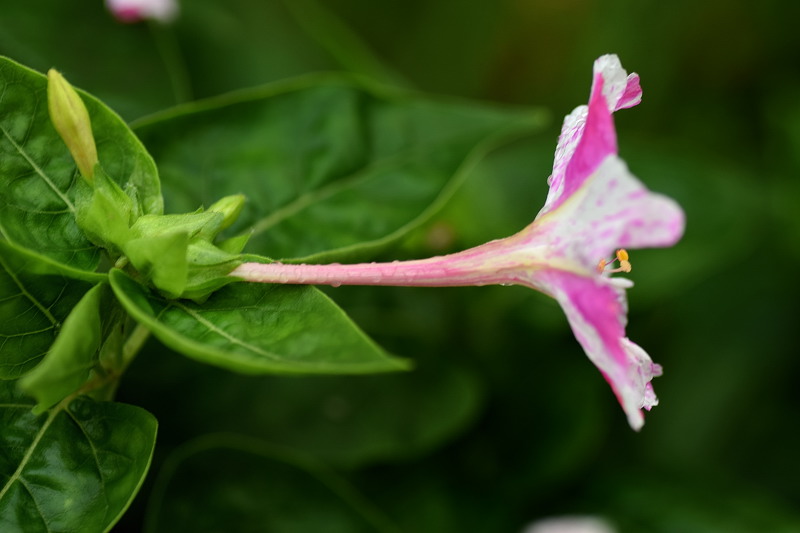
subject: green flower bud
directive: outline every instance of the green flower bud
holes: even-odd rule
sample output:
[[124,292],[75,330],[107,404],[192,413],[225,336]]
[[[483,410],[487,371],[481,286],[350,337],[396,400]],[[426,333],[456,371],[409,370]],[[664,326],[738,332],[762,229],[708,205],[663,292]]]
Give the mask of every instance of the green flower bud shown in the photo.
[[94,168],[98,161],[97,151],[91,128],[91,124],[88,112],[80,96],[61,74],[54,69],[50,69],[48,73],[48,103],[51,120],[55,128],[67,146],[80,172],[87,181],[91,183],[94,176]]
[[244,195],[240,194],[225,197],[212,204],[207,210],[207,212],[214,212],[223,214],[224,219],[218,230],[218,232],[228,227],[235,222],[242,210],[246,199]]

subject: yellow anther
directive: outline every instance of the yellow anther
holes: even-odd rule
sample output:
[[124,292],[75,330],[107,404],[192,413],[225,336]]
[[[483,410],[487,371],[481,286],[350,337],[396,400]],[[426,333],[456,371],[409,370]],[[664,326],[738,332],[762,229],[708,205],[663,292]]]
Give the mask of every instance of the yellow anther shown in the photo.
[[[629,255],[625,249],[620,249],[616,251],[614,260],[609,261],[605,259],[601,259],[597,266],[598,272],[606,272],[611,273],[622,272],[626,273],[630,272],[632,268],[629,259]],[[611,265],[619,260],[619,267],[612,269],[607,269],[607,267]]]
[[629,261],[629,255],[625,249],[620,249],[616,251],[616,256],[620,263],[620,266],[618,270],[627,273],[631,271],[631,264]]

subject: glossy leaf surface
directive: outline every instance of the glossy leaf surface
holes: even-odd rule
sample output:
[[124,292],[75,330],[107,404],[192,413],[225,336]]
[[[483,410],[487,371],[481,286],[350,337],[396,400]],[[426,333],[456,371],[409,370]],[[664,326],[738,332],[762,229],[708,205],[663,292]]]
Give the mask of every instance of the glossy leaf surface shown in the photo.
[[15,392],[13,382],[0,382],[0,415],[3,431],[0,435],[0,481],[0,530],[32,533],[56,531],[79,531],[89,533],[108,531],[127,508],[138,490],[149,467],[154,445],[157,425],[152,415],[137,407],[118,403],[98,402],[83,397],[73,400],[68,407],[61,406],[37,417],[31,412],[32,402]]
[[138,321],[148,327],[159,340],[174,350],[200,361],[245,373],[363,373],[404,370],[409,367],[407,362],[387,354],[370,340],[330,299],[312,287],[237,283],[222,288],[201,305],[187,301],[167,300],[157,296],[119,270],[111,270],[110,281],[115,293],[124,308]]
[[57,336],[63,322],[85,292],[91,288],[91,283],[66,277],[64,270],[44,259],[17,249],[8,243],[0,240],[0,379],[16,379],[37,364],[46,353]]

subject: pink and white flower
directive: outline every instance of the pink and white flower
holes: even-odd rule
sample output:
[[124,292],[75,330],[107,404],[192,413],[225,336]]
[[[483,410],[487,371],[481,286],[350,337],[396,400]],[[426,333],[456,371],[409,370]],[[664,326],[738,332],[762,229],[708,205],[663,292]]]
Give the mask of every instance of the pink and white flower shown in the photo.
[[[230,274],[251,282],[344,285],[453,286],[496,284],[520,284],[540,291],[558,300],[579,343],[612,387],[633,429],[639,430],[645,421],[642,409],[649,410],[658,403],[650,381],[663,372],[640,347],[626,337],[627,307],[625,290],[633,285],[629,280],[610,276],[615,272],[630,272],[627,249],[672,246],[682,237],[685,214],[673,200],[648,190],[629,170],[618,154],[612,112],[637,105],[642,98],[638,74],[627,75],[616,55],[604,55],[595,62],[589,105],[578,107],[565,118],[557,148],[547,201],[532,223],[517,234],[453,254],[412,261],[347,265],[308,265],[244,263]],[[616,254],[616,259],[608,262],[604,259]],[[607,268],[619,260],[619,268]]]
[[164,23],[168,23],[175,19],[178,13],[178,5],[176,0],[106,0],[106,5],[109,10],[116,18],[122,22],[129,23],[138,22],[144,20],[155,20]]

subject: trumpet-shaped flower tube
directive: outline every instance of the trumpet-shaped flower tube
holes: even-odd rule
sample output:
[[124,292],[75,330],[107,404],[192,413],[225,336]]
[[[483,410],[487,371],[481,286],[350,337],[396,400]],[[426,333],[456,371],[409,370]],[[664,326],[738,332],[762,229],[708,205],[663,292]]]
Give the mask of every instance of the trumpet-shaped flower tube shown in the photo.
[[596,60],[589,104],[577,108],[565,118],[557,146],[547,201],[532,223],[515,235],[449,255],[411,261],[346,265],[310,265],[243,263],[230,274],[253,282],[336,285],[457,286],[517,283],[540,291],[558,300],[579,343],[610,384],[626,414],[631,427],[637,430],[645,423],[642,409],[648,410],[658,403],[650,381],[662,372],[645,351],[626,337],[627,308],[625,290],[633,285],[629,280],[610,276],[616,272],[630,272],[628,249],[672,246],[683,234],[684,214],[673,200],[648,190],[630,171],[618,155],[612,112],[638,104],[642,97],[638,74],[628,75],[615,55],[605,55]]
[[126,23],[131,23],[149,19],[165,23],[170,22],[178,15],[178,5],[176,0],[106,0],[106,5],[110,12],[119,20]]

